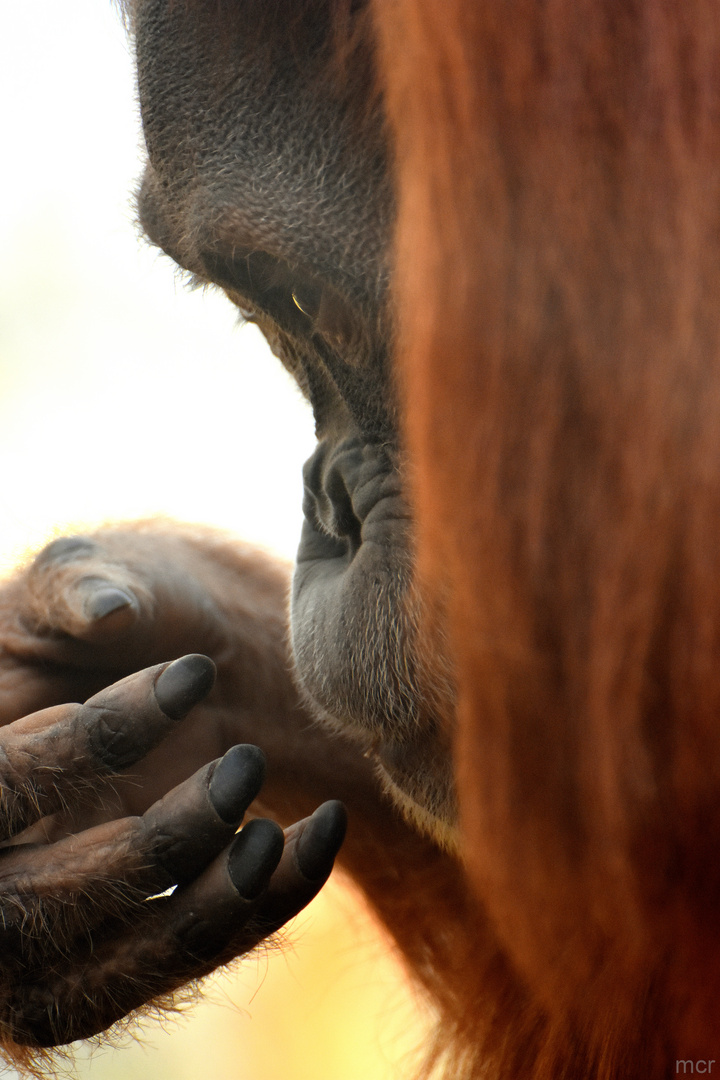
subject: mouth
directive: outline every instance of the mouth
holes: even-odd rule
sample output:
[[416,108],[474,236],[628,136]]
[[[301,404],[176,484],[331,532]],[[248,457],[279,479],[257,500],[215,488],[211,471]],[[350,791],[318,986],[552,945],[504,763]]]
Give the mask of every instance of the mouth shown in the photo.
[[[334,442],[325,438],[305,467],[305,517],[293,584],[291,618],[292,640],[297,680],[312,711],[327,725],[354,737],[377,764],[382,778],[411,814],[449,822],[455,817],[449,731],[439,717],[447,715],[447,674],[431,671],[422,658],[429,654],[422,644],[425,631],[421,605],[414,582],[412,554],[412,516],[406,500],[397,455],[388,446],[353,437]],[[427,745],[437,748],[428,763]]]

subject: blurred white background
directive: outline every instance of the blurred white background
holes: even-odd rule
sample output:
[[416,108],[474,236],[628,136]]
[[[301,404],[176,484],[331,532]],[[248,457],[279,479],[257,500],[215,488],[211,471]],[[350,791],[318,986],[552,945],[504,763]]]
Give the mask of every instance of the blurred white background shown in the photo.
[[[250,326],[238,330],[233,308],[222,296],[187,292],[167,259],[144,246],[136,234],[131,193],[140,171],[141,151],[130,50],[111,0],[4,0],[0,52],[2,118],[0,241],[0,570],[6,571],[52,536],[86,524],[158,513],[223,526],[291,558],[296,545],[301,505],[300,465],[314,445],[312,418],[293,385]],[[421,1039],[417,1018],[386,948],[348,894],[335,885],[296,921],[289,951],[246,963],[237,978],[222,977],[190,1021],[164,1030],[148,1025],[141,1046],[89,1055],[83,1050],[68,1074],[104,1080],[195,1080],[206,1072],[217,1080],[382,1080],[408,1074],[407,1056]]]
[[83,521],[159,513],[226,526],[292,557],[296,542],[301,502],[300,465],[313,446],[312,415],[253,327],[236,328],[236,312],[222,295],[186,290],[169,260],[139,241],[134,224],[133,190],[140,171],[140,139],[129,44],[110,0],[74,0],[67,4],[26,0],[5,7],[0,52],[3,116],[0,228],[0,443],[1,474],[0,550],[5,558],[45,538],[47,531]]

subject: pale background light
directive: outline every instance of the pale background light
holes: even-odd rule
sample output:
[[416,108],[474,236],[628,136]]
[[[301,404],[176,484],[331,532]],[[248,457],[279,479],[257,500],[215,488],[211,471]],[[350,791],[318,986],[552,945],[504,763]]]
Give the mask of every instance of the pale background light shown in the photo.
[[188,292],[175,276],[170,261],[137,241],[131,193],[137,180],[139,138],[130,55],[118,17],[108,0],[75,0],[68,4],[27,0],[4,13],[0,68],[5,106],[3,120],[0,300],[0,433],[3,470],[0,548],[13,553],[30,538],[42,540],[50,522],[59,527],[97,518],[162,513],[226,526],[291,556],[296,543],[301,500],[300,465],[313,446],[313,429],[309,409],[252,326],[235,332],[236,313],[224,296]]
[[[111,0],[24,0],[4,5],[0,53],[0,90],[3,101],[0,185],[0,569],[5,572],[52,536],[103,521],[158,514],[218,525],[292,558],[300,522],[300,465],[313,447],[312,417],[293,385],[250,326],[238,330],[233,309],[223,296],[187,292],[168,261],[137,240],[131,194],[139,172],[140,139],[129,47]],[[152,1027],[143,1033],[143,1046],[81,1056],[69,1074],[101,1080],[195,1080],[206,1073],[218,1080],[382,1080],[412,1072],[409,1058],[423,1031],[386,946],[348,894],[335,887],[296,921],[290,951],[248,962],[236,977],[222,977],[209,995],[216,1004],[195,1009],[190,1020],[164,1031]]]

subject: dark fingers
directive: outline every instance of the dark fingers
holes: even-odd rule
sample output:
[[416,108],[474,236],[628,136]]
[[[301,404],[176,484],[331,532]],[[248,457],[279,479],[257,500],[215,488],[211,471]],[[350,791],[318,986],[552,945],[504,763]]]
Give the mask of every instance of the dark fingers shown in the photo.
[[257,914],[258,923],[262,926],[264,935],[272,934],[306,906],[320,890],[330,875],[337,854],[343,842],[347,827],[347,812],[343,803],[333,800],[324,803],[308,818],[294,824],[285,831],[285,850]]
[[[142,879],[141,887],[145,890],[164,888],[192,880],[219,854],[232,838],[247,808],[260,791],[265,776],[265,759],[259,747],[243,743],[232,748],[220,759],[203,768],[156,803],[137,821],[139,826],[134,835],[134,846],[142,853],[151,857],[156,870]],[[161,874],[168,878],[163,882]]]
[[[292,826],[284,835],[278,824],[266,819],[254,819],[244,827],[227,850],[220,853],[194,879],[176,889],[171,896],[148,899],[144,921],[133,929],[132,939],[107,946],[119,967],[118,985],[109,989],[114,1000],[125,1002],[124,1012],[141,1005],[147,998],[130,1002],[131,987],[120,989],[126,981],[147,987],[149,980],[154,980],[154,995],[167,993],[189,980],[203,976],[216,967],[250,951],[299,912],[316,896],[328,877],[345,833],[347,816],[344,806],[338,802],[326,802],[310,817]],[[98,993],[103,991],[102,979],[98,979]]]
[[[24,972],[13,992],[9,1008],[13,1038],[20,1044],[43,1047],[60,1045],[97,1034],[153,999],[164,998],[166,1004],[172,1004],[171,995],[182,986],[209,973],[222,961],[258,944],[263,935],[247,927],[259,900],[243,898],[229,877],[227,851],[214,860],[197,881],[167,897],[154,898],[136,906],[132,923],[118,919],[106,925],[110,933],[104,940],[94,933],[91,947],[81,939],[54,964]],[[238,839],[238,847],[244,851],[244,870],[238,870],[238,881],[250,891],[264,890],[283,852],[283,832],[275,823],[260,819],[249,822]]]
[[[66,937],[75,923],[78,932],[103,920],[108,911],[115,915],[153,894],[197,877],[231,840],[246,809],[261,789],[265,770],[264,755],[255,745],[234,746],[220,761],[208,764],[141,815],[108,822],[52,844],[10,846],[0,853],[0,894],[4,911],[5,953],[9,949],[8,932],[41,919],[46,923],[61,913]],[[52,941],[36,943],[37,950],[55,947]]]
[[190,655],[168,664],[160,665],[132,675],[95,695],[84,704],[55,706],[15,721],[0,731],[0,839],[10,838],[41,817],[66,808],[80,792],[91,790],[98,784],[98,778],[106,777],[144,757],[211,688],[215,677],[215,666],[206,656]]
[[326,802],[310,817],[294,824],[284,835],[275,823],[265,819],[257,819],[248,823],[236,838],[226,856],[221,856],[195,881],[174,893],[168,911],[169,924],[175,937],[178,958],[185,955],[190,966],[199,958],[211,960],[214,967],[250,950],[301,911],[315,896],[328,878],[345,835],[347,815],[342,802]]
[[66,951],[60,964],[25,975],[14,992],[10,1009],[15,1040],[34,1046],[60,1045],[98,1033],[154,998],[164,998],[171,1005],[176,989],[257,946],[267,935],[298,912],[315,896],[328,876],[345,831],[346,813],[340,803],[326,803],[311,816],[288,829],[283,847],[283,833],[275,823],[259,818],[248,823],[228,850],[216,857],[198,878],[167,897],[152,898],[135,909],[137,915],[130,927],[119,919],[104,940],[94,934],[92,944]]

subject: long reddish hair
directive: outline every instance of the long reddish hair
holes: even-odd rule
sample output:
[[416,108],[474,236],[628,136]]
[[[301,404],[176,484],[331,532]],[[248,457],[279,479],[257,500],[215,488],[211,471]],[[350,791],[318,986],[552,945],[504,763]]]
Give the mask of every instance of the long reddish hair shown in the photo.
[[395,291],[400,314],[399,357],[408,443],[413,457],[421,565],[426,584],[447,602],[460,696],[455,747],[467,868],[540,1025],[526,1075],[555,1076],[570,1061],[601,1077],[652,1077],[672,1074],[675,1059],[720,1059],[720,612],[720,10],[709,0],[378,0],[375,5],[381,76],[395,148],[399,198]]

